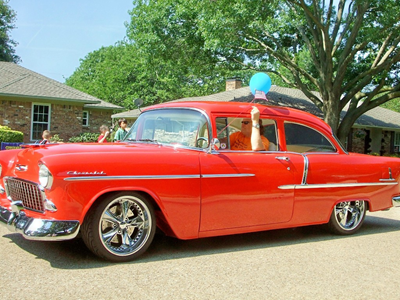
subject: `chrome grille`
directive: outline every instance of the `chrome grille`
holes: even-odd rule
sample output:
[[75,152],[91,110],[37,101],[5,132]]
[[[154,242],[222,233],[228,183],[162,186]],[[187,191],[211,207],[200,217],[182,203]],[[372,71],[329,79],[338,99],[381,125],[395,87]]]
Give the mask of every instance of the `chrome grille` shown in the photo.
[[45,201],[44,195],[39,188],[38,184],[37,184],[22,180],[13,178],[6,178],[5,183],[7,194],[10,200],[15,201],[22,201],[23,206],[27,209],[33,210],[35,211],[44,212],[44,199]]

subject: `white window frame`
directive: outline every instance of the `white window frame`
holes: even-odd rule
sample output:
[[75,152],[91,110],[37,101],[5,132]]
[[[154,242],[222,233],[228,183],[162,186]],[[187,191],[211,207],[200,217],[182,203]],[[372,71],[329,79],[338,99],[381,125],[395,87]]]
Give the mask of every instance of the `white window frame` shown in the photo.
[[[51,121],[51,104],[45,103],[32,103],[31,112],[31,121],[30,140],[32,141],[36,140],[41,139],[41,132],[40,135],[37,139],[33,137],[34,131],[33,133],[34,124],[42,124],[46,125],[47,128],[45,129],[49,130],[50,129]],[[48,120],[47,122],[41,121],[43,122],[37,121],[35,123],[34,118],[34,107],[36,106],[46,106],[49,108],[48,111]]]
[[394,141],[394,146],[397,147],[395,146],[400,146],[400,132],[395,131],[397,132],[395,132]]
[[[86,127],[89,126],[89,111],[85,110],[83,110],[82,113],[82,126]],[[86,119],[85,117],[85,112],[86,114]],[[86,120],[86,123],[85,121]]]

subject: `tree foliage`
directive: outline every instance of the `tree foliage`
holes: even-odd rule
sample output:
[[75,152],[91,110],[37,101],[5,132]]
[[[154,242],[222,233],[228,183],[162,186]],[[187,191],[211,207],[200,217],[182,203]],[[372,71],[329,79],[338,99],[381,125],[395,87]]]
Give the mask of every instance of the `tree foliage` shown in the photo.
[[[79,80],[94,84],[95,95],[116,104],[120,101],[127,107],[125,97],[142,98],[148,103],[155,103],[177,98],[215,93],[223,90],[225,80],[230,77],[241,77],[247,83],[251,74],[257,71],[265,71],[272,75],[275,84],[282,84],[302,90],[323,112],[325,120],[338,135],[341,140],[345,140],[351,127],[358,117],[367,111],[392,99],[400,97],[400,34],[400,7],[397,0],[316,0],[204,0],[134,0],[130,22],[127,26],[127,42],[98,51],[107,56],[126,47],[122,60],[109,59],[99,60],[94,58],[101,53],[94,52],[82,61],[82,65],[67,82],[72,83],[80,72],[85,75]],[[113,69],[113,63],[118,67],[109,76],[120,74],[112,79],[121,83],[123,87],[109,83],[108,97],[101,96],[100,90],[108,86],[106,79],[91,81],[91,73],[84,70],[86,64],[96,66],[99,76],[104,76]],[[320,97],[316,96],[312,91],[319,91]],[[112,99],[113,90],[116,98]]]
[[[231,68],[227,62],[222,61],[209,50],[204,49],[204,38],[197,33],[195,21],[198,14],[177,7],[175,1],[152,1],[148,4],[144,4],[139,1],[134,1],[134,8],[131,12],[132,18],[127,30],[128,36],[126,40],[120,42],[113,46],[104,47],[87,55],[82,61],[77,70],[66,80],[66,84],[105,100],[128,109],[133,108],[133,100],[139,98],[143,99],[146,105],[187,97],[206,95],[218,92],[224,89],[226,78],[237,77],[249,80],[251,74],[245,71]],[[183,25],[180,20],[185,20]]]
[[[197,6],[200,12],[199,19],[199,30],[205,38],[206,48],[211,49],[227,60],[247,68],[275,73],[290,86],[301,89],[322,111],[325,119],[342,140],[345,139],[352,125],[361,114],[385,102],[400,96],[400,34],[400,6],[397,0],[349,0],[327,1],[305,0],[263,1],[241,0],[235,1],[220,0],[200,2]],[[196,5],[197,1],[189,0],[185,3],[192,7]],[[322,98],[316,97],[312,90],[317,90]],[[343,110],[345,116],[340,121],[340,114]]]
[[[66,80],[66,84],[111,103],[130,109],[134,108],[133,101],[139,98],[143,99],[146,105],[192,96],[209,94],[219,91],[216,86],[220,83],[224,84],[226,75],[220,75],[213,78],[211,73],[207,76],[198,75],[191,69],[192,65],[188,65],[178,60],[167,59],[151,55],[151,51],[147,52],[143,49],[138,48],[137,44],[126,42],[118,42],[115,46],[104,47],[90,53],[83,59],[75,72]],[[203,72],[199,66],[198,74]]]
[[14,11],[10,7],[8,4],[9,0],[0,0],[0,61],[14,62],[17,63],[21,60],[15,53],[14,47],[18,44],[10,38],[10,31],[15,28],[14,24],[16,16]]
[[70,77],[66,79],[66,84],[80,90],[117,105],[129,108],[129,99],[136,96],[132,84],[135,74],[135,64],[139,65],[135,60],[135,53],[132,49],[131,45],[121,42],[113,46],[103,47],[88,54],[85,58],[80,61],[80,65],[74,73]]

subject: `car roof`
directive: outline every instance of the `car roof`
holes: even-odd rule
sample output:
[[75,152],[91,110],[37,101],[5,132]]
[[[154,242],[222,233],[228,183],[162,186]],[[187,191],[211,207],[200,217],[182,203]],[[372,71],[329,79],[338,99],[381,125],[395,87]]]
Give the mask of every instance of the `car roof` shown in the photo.
[[300,120],[305,122],[314,124],[332,133],[331,127],[322,120],[312,114],[299,110],[287,107],[259,104],[261,103],[235,102],[201,101],[175,101],[155,105],[143,108],[143,111],[162,108],[194,108],[203,110],[209,115],[218,113],[235,114],[244,112],[249,113],[252,106],[256,106],[260,111],[261,115],[273,117],[273,116],[286,118],[293,120]]

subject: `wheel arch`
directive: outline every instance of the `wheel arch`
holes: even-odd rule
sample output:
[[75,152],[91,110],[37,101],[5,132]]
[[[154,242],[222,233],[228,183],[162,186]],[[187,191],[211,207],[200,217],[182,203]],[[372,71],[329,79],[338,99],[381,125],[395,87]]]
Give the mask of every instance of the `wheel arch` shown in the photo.
[[83,212],[82,217],[82,223],[85,222],[85,219],[89,211],[95,208],[97,204],[101,202],[104,198],[108,197],[113,194],[116,194],[121,192],[132,193],[137,193],[146,198],[152,205],[155,213],[156,219],[156,226],[160,229],[167,235],[171,236],[175,236],[174,232],[168,222],[164,212],[159,202],[162,201],[154,194],[149,191],[140,189],[116,189],[114,190],[109,190],[95,196],[86,206]]
[[343,202],[360,201],[364,201],[366,205],[366,210],[368,211],[370,206],[370,202],[371,200],[367,197],[355,197],[351,198],[342,198],[337,200],[332,204],[330,212],[332,212],[335,206],[340,203]]
[[361,199],[357,197],[357,200],[350,200],[338,202],[332,211],[327,227],[333,234],[346,235],[354,234],[356,232],[360,229],[365,219],[366,214],[369,205],[367,200]]
[[337,200],[333,202],[330,209],[324,218],[325,221],[322,223],[328,223],[330,219],[332,213],[336,205],[342,202],[350,201],[364,201],[366,206],[364,210],[369,211],[370,205],[370,199],[366,197],[356,197],[354,198],[342,198]]

